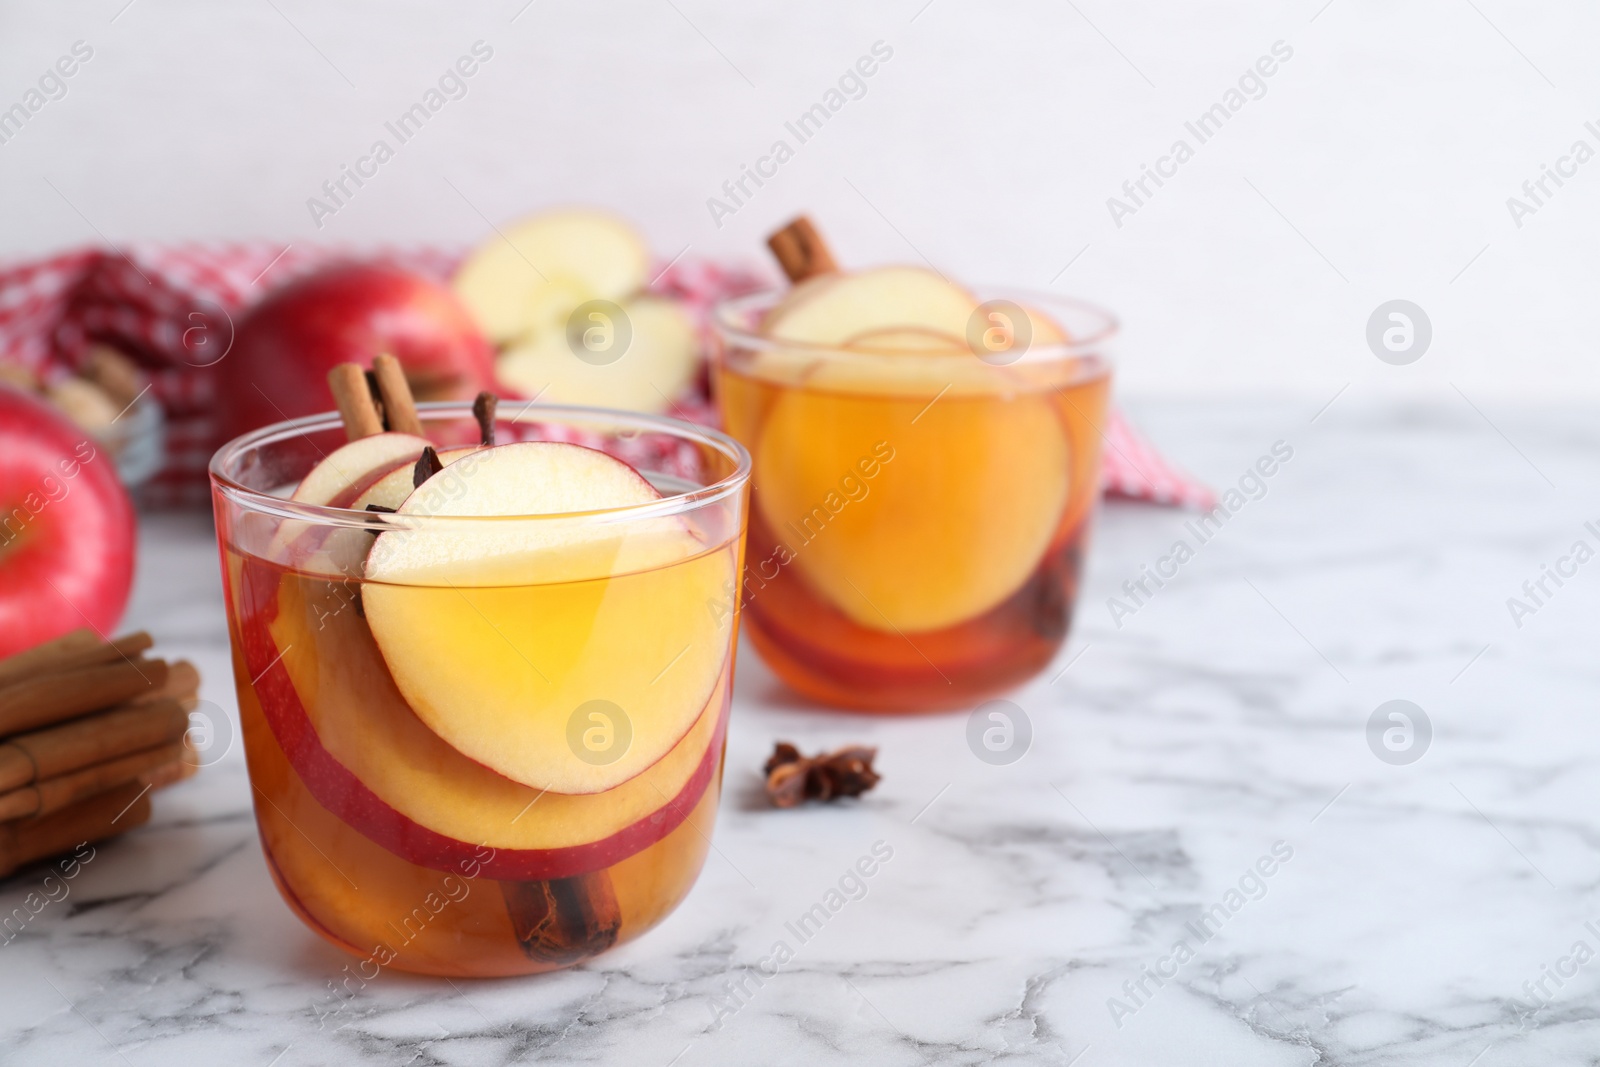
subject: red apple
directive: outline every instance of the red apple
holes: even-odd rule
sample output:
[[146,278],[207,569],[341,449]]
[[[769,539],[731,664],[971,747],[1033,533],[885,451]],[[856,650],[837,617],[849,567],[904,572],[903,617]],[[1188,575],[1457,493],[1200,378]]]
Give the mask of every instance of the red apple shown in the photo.
[[128,600],[134,569],[136,526],[132,503],[114,468],[112,456],[45,403],[17,390],[0,386],[0,658],[87,625],[103,634],[116,625]]
[[369,366],[374,356],[385,351],[397,357],[417,400],[471,399],[481,390],[493,388],[493,351],[464,306],[446,286],[396,266],[358,262],[333,265],[277,289],[250,310],[238,324],[233,348],[215,365],[219,392],[219,442],[280,420],[332,410],[335,405],[326,380],[329,370],[343,361]]

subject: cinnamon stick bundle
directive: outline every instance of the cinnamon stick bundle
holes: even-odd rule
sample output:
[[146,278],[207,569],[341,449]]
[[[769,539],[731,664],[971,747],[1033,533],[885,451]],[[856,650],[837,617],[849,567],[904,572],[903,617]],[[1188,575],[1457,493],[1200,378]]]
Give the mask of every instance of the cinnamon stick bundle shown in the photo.
[[0,794],[0,823],[25,817],[52,813],[117,786],[142,781],[142,776],[182,760],[186,750],[181,737],[166,744],[109,760],[66,774],[41,780],[35,784]]
[[68,671],[138,656],[152,647],[152,637],[144,631],[131,634],[106,643],[90,629],[85,627],[0,661],[0,689],[32,676]]
[[121,705],[98,715],[14,737],[0,745],[0,795],[43,779],[49,779],[88,767],[130,752],[140,751],[181,738],[189,728],[186,701],[166,696],[152,701]]
[[68,806],[52,814],[0,824],[0,877],[5,877],[26,864],[67,851],[84,842],[97,841],[126,832],[148,821],[151,811],[148,785],[130,783]]
[[48,725],[127,701],[159,690],[167,683],[168,665],[162,660],[120,659],[83,668],[49,672],[14,682],[0,690],[0,735],[7,735]]
[[193,664],[146,657],[154,642],[143,631],[106,641],[84,628],[0,661],[0,878],[24,864],[89,841],[120,833],[149,819],[149,790],[189,777],[199,764],[187,738],[189,712],[196,705],[200,678]]

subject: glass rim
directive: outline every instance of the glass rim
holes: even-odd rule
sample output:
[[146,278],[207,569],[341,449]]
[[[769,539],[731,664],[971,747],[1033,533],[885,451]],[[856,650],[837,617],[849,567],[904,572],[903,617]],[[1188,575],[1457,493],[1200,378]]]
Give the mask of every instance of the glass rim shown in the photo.
[[[453,528],[492,523],[558,521],[630,522],[679,515],[723,500],[741,491],[752,472],[752,456],[738,441],[718,430],[674,417],[579,405],[529,403],[512,418],[497,417],[496,421],[513,424],[545,422],[580,426],[585,422],[603,421],[613,426],[631,426],[638,433],[661,433],[682,441],[708,446],[733,462],[733,470],[708,485],[643,503],[611,508],[526,515],[430,515],[371,512],[299,502],[248,487],[227,473],[228,466],[250,451],[299,436],[343,427],[336,410],[278,422],[238,436],[219,447],[208,462],[208,478],[214,490],[242,507],[282,519],[371,530]],[[472,418],[471,401],[435,401],[416,404],[420,416]]]
[[[1096,324],[1086,336],[1074,336],[1066,342],[1031,345],[1016,362],[1040,363],[1074,359],[1092,355],[1110,366],[1112,358],[1100,349],[1120,333],[1121,323],[1111,312],[1096,304],[1076,298],[1019,287],[977,286],[975,292],[989,300],[1011,300],[1031,306],[1067,307],[1094,320]],[[849,349],[838,343],[783,341],[753,332],[734,317],[757,308],[773,306],[793,289],[772,288],[721,300],[714,305],[710,319],[719,339],[742,348],[771,351],[779,350],[803,353],[819,358],[844,360],[882,358],[887,350]]]

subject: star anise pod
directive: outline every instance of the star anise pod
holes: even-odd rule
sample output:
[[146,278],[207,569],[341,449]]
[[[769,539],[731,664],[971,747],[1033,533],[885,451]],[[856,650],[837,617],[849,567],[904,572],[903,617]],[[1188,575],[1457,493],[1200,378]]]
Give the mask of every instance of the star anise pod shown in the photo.
[[812,757],[804,757],[795,746],[786,742],[778,742],[764,766],[768,796],[774,806],[783,808],[796,806],[808,799],[827,801],[840,797],[858,796],[874,787],[881,778],[872,767],[876,748],[864,746],[848,746]]

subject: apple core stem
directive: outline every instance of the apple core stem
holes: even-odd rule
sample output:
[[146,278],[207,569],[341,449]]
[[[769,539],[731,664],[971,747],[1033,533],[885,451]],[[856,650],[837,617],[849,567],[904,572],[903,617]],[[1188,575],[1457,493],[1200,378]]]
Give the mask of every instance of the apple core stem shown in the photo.
[[473,413],[480,429],[480,442],[483,447],[492,446],[495,442],[495,433],[494,422],[498,399],[492,392],[484,391],[478,394],[473,403]]

